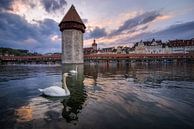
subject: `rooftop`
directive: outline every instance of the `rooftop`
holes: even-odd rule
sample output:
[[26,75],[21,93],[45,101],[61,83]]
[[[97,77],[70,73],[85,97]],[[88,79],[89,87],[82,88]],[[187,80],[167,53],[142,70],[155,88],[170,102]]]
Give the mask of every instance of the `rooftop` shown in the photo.
[[74,6],[75,5],[72,5],[62,20],[60,24],[63,22],[77,22],[83,24],[84,24],[76,10]]

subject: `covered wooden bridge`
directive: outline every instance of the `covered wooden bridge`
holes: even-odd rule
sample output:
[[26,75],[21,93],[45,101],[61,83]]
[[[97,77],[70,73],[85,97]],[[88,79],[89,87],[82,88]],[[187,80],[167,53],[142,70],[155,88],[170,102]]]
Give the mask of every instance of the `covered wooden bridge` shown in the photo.
[[[176,53],[172,54],[94,54],[84,55],[84,60],[87,61],[119,61],[123,60],[132,61],[169,61],[194,61],[194,53],[189,53],[183,54],[179,53]],[[48,55],[30,56],[0,56],[0,62],[16,62],[20,63],[25,62],[23,63],[34,62],[60,62],[61,60],[61,55],[59,54],[57,55]]]

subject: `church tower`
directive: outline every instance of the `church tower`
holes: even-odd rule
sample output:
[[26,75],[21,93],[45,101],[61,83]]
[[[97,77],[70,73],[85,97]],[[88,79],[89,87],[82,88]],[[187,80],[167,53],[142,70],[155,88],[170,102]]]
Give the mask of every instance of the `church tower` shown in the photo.
[[76,10],[73,4],[66,14],[59,25],[60,29],[60,30],[62,33],[62,64],[79,64],[84,62],[83,59],[83,33],[84,33],[86,28],[84,24]]
[[92,46],[93,50],[97,51],[97,44],[95,40],[95,38],[92,44]]

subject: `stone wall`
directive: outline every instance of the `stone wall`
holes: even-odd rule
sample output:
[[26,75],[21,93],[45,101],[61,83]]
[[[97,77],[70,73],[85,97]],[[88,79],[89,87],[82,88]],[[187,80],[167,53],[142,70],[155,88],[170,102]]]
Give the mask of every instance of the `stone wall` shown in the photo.
[[83,63],[83,33],[81,31],[73,29],[68,29],[70,30],[64,30],[62,33],[62,64],[74,64]]

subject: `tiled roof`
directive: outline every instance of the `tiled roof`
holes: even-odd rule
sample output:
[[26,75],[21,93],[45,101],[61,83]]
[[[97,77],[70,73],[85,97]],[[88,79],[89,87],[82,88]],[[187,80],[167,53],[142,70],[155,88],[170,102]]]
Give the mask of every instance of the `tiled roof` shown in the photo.
[[69,21],[77,22],[83,24],[84,24],[76,10],[73,4],[70,9],[68,11],[64,17],[61,22],[71,22]]

